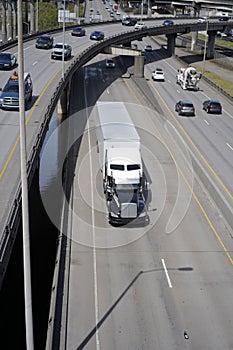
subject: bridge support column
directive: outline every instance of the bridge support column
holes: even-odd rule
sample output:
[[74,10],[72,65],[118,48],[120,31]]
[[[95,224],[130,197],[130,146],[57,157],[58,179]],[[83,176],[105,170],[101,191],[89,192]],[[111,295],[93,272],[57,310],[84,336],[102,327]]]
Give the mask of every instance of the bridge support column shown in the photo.
[[206,58],[209,59],[214,58],[214,48],[216,32],[212,31],[210,32],[208,32],[208,41],[206,53]]
[[58,117],[62,119],[68,115],[69,103],[69,91],[70,93],[69,83],[62,93],[59,100],[57,104],[57,111]]
[[177,34],[166,34],[167,40],[167,49],[170,55],[173,55],[175,52],[175,39],[176,41]]
[[135,56],[134,59],[134,76],[138,78],[143,78],[144,76],[144,56]]
[[198,32],[192,32],[191,48],[191,51],[194,51],[196,47],[197,43],[198,36]]

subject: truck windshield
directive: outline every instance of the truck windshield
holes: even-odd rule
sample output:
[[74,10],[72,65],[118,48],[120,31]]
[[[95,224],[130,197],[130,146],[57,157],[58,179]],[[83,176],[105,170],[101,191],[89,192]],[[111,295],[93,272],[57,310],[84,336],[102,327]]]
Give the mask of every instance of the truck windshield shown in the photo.
[[138,184],[117,184],[115,185],[116,187],[117,192],[122,191],[132,191],[132,192],[138,189]]
[[111,170],[115,170],[124,171],[124,165],[118,164],[111,164],[110,167]]
[[17,92],[17,93],[19,92],[19,88],[18,84],[10,85],[11,84],[7,85],[6,85],[3,91],[6,92]]
[[138,164],[130,164],[132,165],[127,165],[127,170],[130,171],[135,170],[139,170],[140,169],[140,165]]

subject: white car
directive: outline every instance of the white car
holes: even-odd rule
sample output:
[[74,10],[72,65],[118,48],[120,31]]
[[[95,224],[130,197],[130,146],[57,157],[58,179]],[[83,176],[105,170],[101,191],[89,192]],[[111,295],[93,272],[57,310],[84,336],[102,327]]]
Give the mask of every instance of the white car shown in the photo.
[[152,80],[157,81],[163,81],[165,80],[165,76],[163,70],[161,68],[157,68],[153,71],[152,72]]
[[54,45],[51,53],[51,59],[62,59],[63,55],[63,49],[64,51],[64,60],[71,58],[72,51],[72,47],[69,45],[65,43],[66,44],[60,43],[58,43]]
[[205,23],[207,21],[207,17],[201,17],[199,18],[198,18],[197,22],[200,23]]
[[146,24],[143,22],[137,22],[134,27],[136,29],[142,29],[147,28]]
[[105,62],[106,68],[115,68],[115,61],[114,63],[113,59],[106,59],[106,64]]
[[144,49],[146,52],[151,52],[152,50],[152,46],[150,45],[146,45]]

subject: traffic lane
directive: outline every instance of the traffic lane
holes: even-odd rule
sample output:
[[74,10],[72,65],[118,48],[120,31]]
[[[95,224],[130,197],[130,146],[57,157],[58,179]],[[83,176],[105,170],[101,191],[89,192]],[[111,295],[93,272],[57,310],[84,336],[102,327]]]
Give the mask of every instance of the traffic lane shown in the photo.
[[[229,117],[232,106],[229,102],[225,104],[223,112],[221,116],[211,115],[212,121],[215,120],[215,124],[209,122],[206,118],[206,112],[202,110],[203,96],[202,90],[197,92],[184,90],[178,87],[175,88],[175,83],[173,82],[169,72],[164,69],[167,73],[165,83],[151,83],[150,85],[155,92],[156,97],[159,97],[163,104],[164,110],[164,116],[168,110],[167,118],[172,122],[182,126],[186,130],[196,146],[199,150],[206,158],[209,163],[213,166],[215,172],[218,173],[221,178],[230,190],[231,192],[232,186],[231,182],[232,166],[231,158],[232,147],[231,142],[232,126],[230,126],[231,117]],[[196,108],[196,117],[186,117],[178,116],[174,109],[174,105],[179,100],[191,100]],[[150,75],[151,70],[149,65],[147,69]],[[163,62],[161,62],[162,69],[164,66]],[[217,152],[212,152],[214,148]],[[165,102],[164,96],[166,96],[166,100]],[[220,94],[218,99],[221,99]]]
[[[157,295],[156,290],[156,286],[158,289],[158,282],[151,281],[153,285],[151,289],[143,281],[142,292],[138,292],[140,280],[142,276],[141,271],[148,271],[148,276],[151,268],[157,267],[153,260],[150,262],[140,262],[139,256],[142,251],[143,258],[148,255],[148,251],[152,250],[156,258],[161,251],[162,253],[158,264],[163,268],[163,281],[160,283],[165,286],[167,292],[170,296],[170,289],[161,259],[164,259],[169,271],[171,257],[176,255],[180,258],[186,256],[183,262],[176,262],[171,266],[176,266],[179,273],[184,271],[184,285],[186,288],[186,274],[192,271],[193,261],[196,261],[197,266],[195,270],[202,271],[202,267],[203,260],[199,263],[200,256],[208,252],[218,255],[213,259],[222,265],[221,259],[227,260],[222,253],[217,244],[216,236],[214,238],[212,231],[200,213],[195,218],[196,210],[196,203],[191,203],[188,211],[181,224],[174,233],[169,235],[164,232],[164,226],[166,225],[168,216],[166,211],[170,212],[174,205],[176,195],[171,191],[168,196],[165,208],[165,211],[156,224],[155,229],[151,229],[148,234],[135,242],[125,245],[121,244],[121,248],[117,249],[126,249],[125,254],[126,260],[117,254],[111,255],[113,249],[107,249],[97,250],[97,260],[99,262],[96,266],[100,264],[101,268],[96,270],[97,277],[101,279],[97,287],[93,288],[99,296],[100,299],[103,294],[103,303],[98,300],[98,309],[95,307],[95,314],[91,315],[92,320],[96,315],[97,310],[103,310],[102,313],[98,312],[99,317],[98,320],[102,320],[107,311],[111,310],[111,306],[122,296],[119,302],[101,325],[98,336],[100,341],[104,348],[105,340],[107,345],[112,344],[111,348],[119,342],[121,344],[140,344],[141,339],[147,335],[147,341],[144,343],[150,345],[150,340],[152,340],[154,345],[158,339],[161,345],[168,338],[168,343],[164,348],[168,348],[171,341],[171,348],[174,348],[174,338],[177,343],[177,348],[183,348],[179,345],[184,341],[183,333],[186,328],[188,333],[195,336],[193,342],[199,344],[199,337],[200,335],[200,342],[205,349],[213,340],[208,341],[208,338],[203,339],[203,324],[200,326],[200,313],[195,311],[201,297],[198,292],[191,294],[192,291],[198,291],[203,290],[203,286],[208,285],[208,280],[203,279],[201,284],[198,276],[197,281],[196,290],[192,287],[191,292],[188,288],[183,292],[184,296],[179,305],[175,297],[168,300],[165,307],[163,301],[161,308],[157,306],[159,303],[156,298],[156,307],[154,311],[153,306],[154,296]],[[91,179],[87,182],[87,174],[90,174],[90,168],[86,169],[83,160],[80,161],[82,165],[81,169],[75,171],[76,174],[79,174],[78,179],[75,183],[81,191],[81,195],[77,198],[76,194],[74,197],[78,206],[77,210],[81,210],[87,215],[86,220],[88,229],[85,233],[84,226],[83,216],[79,226],[75,220],[74,222],[73,240],[76,250],[79,244],[74,243],[81,238],[81,242],[89,235],[92,228],[90,224],[91,222],[91,199],[87,200],[87,196],[91,193],[86,189],[90,187]],[[96,212],[98,212],[95,222],[98,228],[104,226],[105,228],[106,220],[103,224],[104,214],[100,216],[99,204],[101,201],[102,211],[104,207],[104,197],[100,202],[101,194],[101,182],[95,187],[99,188],[93,198],[96,200],[95,205],[98,205]],[[164,160],[160,151],[162,158],[167,165],[168,188],[174,189],[174,179],[176,176],[173,171],[169,171],[169,162]],[[214,328],[218,328],[218,334],[226,333],[222,328],[220,332],[218,321],[214,320],[214,325],[207,321],[207,330],[211,333]],[[156,314],[158,317],[158,327],[162,323],[161,339],[154,336],[155,322]],[[85,264],[82,263],[82,256],[79,261],[79,265],[83,271],[83,277],[75,277],[76,282],[78,280],[84,281],[87,277],[85,273]],[[143,240],[148,236],[150,237],[147,250],[142,244],[141,251],[138,245],[135,249],[134,245]],[[88,335],[92,329],[90,320],[87,331],[80,335],[82,341],[89,340]],[[211,305],[209,315],[207,311],[206,319],[213,320],[215,313],[214,305]],[[221,310],[222,314],[222,318],[231,319],[228,314],[230,311],[224,306]],[[136,324],[132,324],[131,316],[135,321],[134,316],[135,309],[141,317],[142,322],[135,320]],[[134,281],[133,277],[137,278],[132,286],[133,291],[128,298],[126,288]],[[111,238],[111,231],[107,225],[106,241],[109,245],[109,235]],[[216,267],[210,259],[209,262],[210,265],[207,274],[212,275],[212,266]],[[88,291],[85,288],[85,300],[79,304],[84,308],[85,302],[87,302],[86,296]],[[97,160],[93,162],[93,156],[91,163],[85,162],[86,165],[91,164],[99,164]],[[190,307],[190,312],[185,319],[187,305]],[[111,257],[106,261],[104,256],[106,251]],[[150,298],[148,298],[147,291],[153,295],[153,299],[149,302]],[[72,307],[71,311],[75,317],[78,313]],[[171,335],[166,336],[172,328],[176,325],[174,330]],[[217,344],[216,350],[219,348],[219,341],[215,339],[213,343]],[[158,293],[160,299],[162,294],[164,295],[167,293],[161,293],[161,286]],[[72,333],[74,324],[68,323]],[[166,321],[162,322],[160,315],[164,315]],[[107,269],[106,273],[107,283],[105,283],[105,278],[104,269]],[[114,265],[109,271],[109,261]],[[114,330],[112,330],[112,318],[114,318]],[[84,208],[81,202],[81,198],[86,203]],[[99,233],[97,231],[96,240],[98,244]],[[231,284],[230,272],[228,273],[228,280]],[[189,254],[194,255],[193,260],[189,258]],[[153,315],[153,321],[150,320],[151,312]],[[124,236],[128,244],[127,233]],[[205,304],[205,295],[201,303]],[[113,288],[109,289],[110,284],[113,283]],[[154,142],[149,145],[155,148]],[[152,237],[156,241],[151,244]],[[108,283],[112,275],[112,283]],[[209,294],[209,290],[205,289],[205,293]],[[172,281],[172,290],[174,287],[174,281]],[[106,296],[111,291],[113,295]],[[153,197],[158,198],[157,192]],[[77,301],[74,294],[72,299]],[[144,145],[149,138],[145,138]],[[80,345],[78,337],[76,342]],[[86,141],[84,150],[88,144]],[[218,266],[218,270],[221,270],[221,266]],[[191,309],[195,304],[195,310]],[[172,326],[171,328],[170,319],[172,320]],[[137,334],[141,335],[139,340]],[[185,296],[188,299],[186,304]],[[226,338],[229,340],[229,333]],[[84,156],[87,151],[83,151]],[[80,229],[78,233],[76,227]],[[224,267],[228,266],[228,261]],[[90,296],[92,301],[94,296]],[[123,321],[124,328],[121,327]],[[153,172],[152,179],[155,177]],[[210,305],[206,306],[209,310]],[[75,210],[76,215],[79,212]],[[111,340],[116,338],[115,342]],[[144,314],[145,309],[145,318],[143,318]],[[154,151],[156,153],[157,146]],[[76,216],[76,220],[80,220]],[[114,256],[116,261],[114,264]],[[126,290],[126,294],[122,293]],[[150,125],[149,130],[152,130]],[[99,173],[96,169],[96,174]],[[90,342],[95,341],[90,339]],[[195,317],[193,320],[193,313]],[[137,295],[138,299],[134,296]],[[95,143],[93,142],[93,148]],[[98,254],[100,250],[100,256]],[[186,307],[182,307],[184,304]],[[224,343],[220,342],[220,345]],[[82,188],[82,183],[84,187]],[[96,230],[96,225],[94,229]],[[151,327],[152,329],[150,334]]]
[[[203,337],[203,324],[200,324],[200,313],[195,305],[203,304],[207,310],[203,318],[206,323],[206,330],[210,335],[216,326],[219,335],[223,331],[219,329],[218,320],[214,318],[216,306],[206,302],[205,297],[209,292],[208,284],[212,290],[211,278],[206,280],[207,275],[201,278],[199,271],[203,270],[201,255],[209,252],[214,254],[213,259],[221,263],[219,256],[225,261],[215,239],[211,242],[212,232],[200,214],[196,216],[196,203],[191,203],[187,213],[178,229],[168,236],[164,230],[163,223],[174,204],[176,196],[173,192],[168,192],[165,212],[149,232],[136,241],[128,242],[132,237],[130,230],[125,229],[115,230],[108,226],[104,213],[100,217],[100,205],[101,187],[94,186],[95,210],[95,224],[92,228],[90,184],[92,180],[86,177],[90,172],[89,164],[98,165],[98,160],[93,158],[90,164],[80,159],[81,168],[77,168],[75,172],[78,176],[75,182],[74,199],[74,208],[75,216],[72,225],[72,264],[70,282],[75,281],[76,287],[69,286],[70,293],[77,306],[69,305],[68,344],[77,346],[87,341],[90,348],[95,348],[95,335],[89,339],[91,332],[97,323],[101,323],[97,336],[102,348],[113,348],[134,347],[139,344],[151,349],[151,344],[160,344],[166,349],[182,348],[184,330],[188,330],[194,344],[200,344],[205,348],[212,343],[207,337]],[[161,259],[165,260],[169,270],[177,269],[180,273],[185,272],[182,280],[183,294],[179,291],[177,296],[182,295],[182,300],[176,300],[176,295],[169,293],[170,289]],[[111,242],[112,236],[121,235],[121,244],[116,249],[94,249],[96,256],[96,267],[91,276],[87,260],[93,264],[89,251],[82,246],[88,245],[103,243],[103,236],[105,236],[107,247]],[[173,182],[176,175],[173,167],[166,166],[169,174],[168,188],[173,188]],[[187,279],[186,275],[193,270],[198,271],[193,283],[186,284]],[[224,344],[221,337],[213,340],[213,350]],[[231,312],[227,305],[227,310],[218,304],[221,311],[229,321]],[[92,307],[94,298],[96,302],[94,309],[86,311],[85,307],[89,302]],[[210,269],[206,274],[211,274],[214,263],[209,259]],[[198,292],[205,287],[204,297]],[[228,281],[231,285],[231,274],[228,272]],[[172,289],[176,287],[176,281],[172,280]],[[87,153],[83,150],[79,153],[81,157]],[[93,280],[93,285],[89,291],[91,282],[89,278]],[[170,296],[168,300],[164,300],[167,293]],[[222,325],[225,335],[226,331],[226,325]],[[227,336],[228,342],[231,335],[231,331]],[[71,334],[75,335],[75,339],[70,339]],[[88,142],[83,139],[86,148]],[[104,208],[104,197],[101,204]],[[182,263],[178,260],[185,257]],[[161,161],[165,159],[161,153]],[[230,294],[232,286],[227,290]],[[136,236],[135,228],[132,235]],[[76,328],[81,321],[81,327]],[[158,198],[157,192],[153,196]],[[94,318],[97,322],[92,324]],[[150,238],[154,239],[153,245]],[[187,307],[191,311],[187,313]],[[99,174],[97,169],[94,173]],[[106,232],[102,233],[103,227]]]
[[[131,347],[141,343],[141,339],[145,338],[147,333],[151,334],[151,327],[153,327],[152,316],[150,312],[152,301],[155,307],[156,301],[155,295],[160,293],[156,292],[157,284],[150,288],[150,300],[147,295],[144,301],[141,297],[141,290],[145,285],[144,281],[138,290],[138,299],[134,300],[135,288],[134,284],[127,294],[126,289],[137,275],[139,279],[141,269],[151,267],[152,261],[138,263],[140,259],[148,261],[147,254],[143,255],[147,249],[142,249],[142,255],[138,246],[128,253],[128,248],[134,246],[134,241],[136,237],[143,235],[142,229],[119,229],[110,227],[107,222],[105,204],[98,165],[97,153],[93,151],[91,162],[86,159],[90,154],[87,150],[88,143],[84,135],[79,153],[78,165],[75,171],[77,181],[74,182],[73,208],[74,212],[72,224],[72,249],[71,262],[79,261],[76,270],[74,264],[71,268],[70,283],[74,282],[77,286],[69,285],[70,294],[68,313],[69,317],[68,324],[69,331],[68,338],[69,347],[78,346],[83,342],[87,341],[89,334],[96,323],[92,323],[94,318],[98,323],[113,305],[125,290],[126,294],[119,303],[100,328],[98,336],[102,348],[117,348],[121,349],[125,346]],[[94,250],[98,256],[95,266],[90,256],[90,252],[84,251],[83,247],[92,245],[107,245],[106,249]],[[116,249],[110,249],[112,244],[118,244],[120,250],[126,248],[123,254],[111,254]],[[93,268],[93,274],[87,273],[87,261],[88,255]],[[150,348],[156,339],[147,336],[146,347]],[[90,205],[94,198],[94,218],[95,224],[92,228],[92,209]],[[96,299],[95,307],[85,312],[85,307],[89,302],[89,297],[91,306]],[[96,179],[93,196],[90,192],[92,180]],[[156,306],[160,319],[165,311]],[[92,348],[95,336],[88,341],[88,347]],[[95,175],[91,176],[90,165],[91,164]],[[92,280],[93,286],[90,290],[88,286]],[[92,139],[92,148],[95,144],[95,139]],[[75,327],[82,321],[81,327]],[[144,314],[145,321],[140,321]],[[70,303],[76,299],[75,305]],[[71,335],[76,336],[72,340]]]

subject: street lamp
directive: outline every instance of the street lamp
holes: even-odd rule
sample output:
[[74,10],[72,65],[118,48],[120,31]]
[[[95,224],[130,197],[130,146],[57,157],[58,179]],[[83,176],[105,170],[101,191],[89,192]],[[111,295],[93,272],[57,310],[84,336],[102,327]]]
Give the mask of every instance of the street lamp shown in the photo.
[[141,21],[142,23],[143,11],[143,0],[142,0],[141,5]]
[[19,113],[20,135],[20,155],[21,177],[22,199],[22,209],[23,253],[24,288],[25,310],[26,338],[26,348],[29,350],[34,350],[33,329],[32,302],[31,289],[31,274],[30,251],[29,219],[28,191],[27,170],[26,138],[25,115],[24,83],[24,68],[23,45],[23,32],[22,9],[22,0],[18,0],[18,59],[19,81]]
[[65,45],[65,22],[66,16],[65,18],[66,4],[66,0],[64,0],[63,13],[63,45],[62,60],[62,77],[64,80],[64,61]]

